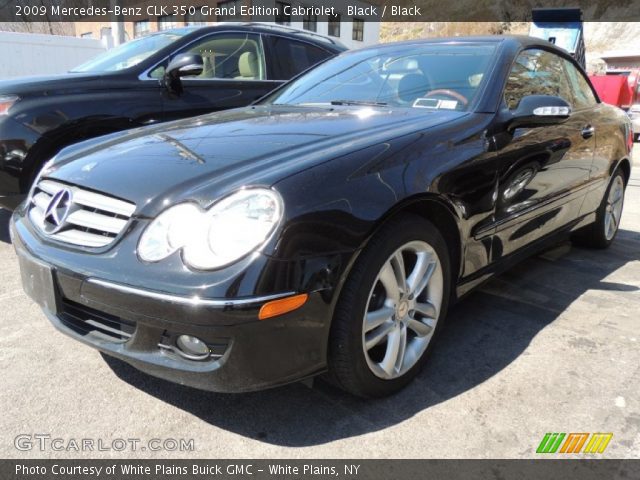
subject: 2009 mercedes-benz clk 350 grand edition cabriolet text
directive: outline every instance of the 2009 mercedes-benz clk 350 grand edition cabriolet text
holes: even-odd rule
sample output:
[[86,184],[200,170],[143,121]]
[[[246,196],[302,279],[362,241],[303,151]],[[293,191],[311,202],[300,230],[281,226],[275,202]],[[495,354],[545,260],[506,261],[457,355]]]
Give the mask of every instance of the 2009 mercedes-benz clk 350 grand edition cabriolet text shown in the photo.
[[11,227],[26,291],[39,303],[55,326],[66,334],[153,375],[195,387],[219,391],[243,391],[270,387],[325,372],[334,383],[357,395],[372,397],[390,394],[410,382],[425,361],[452,302],[501,269],[564,234],[588,246],[606,248],[616,235],[630,171],[631,127],[624,112],[600,102],[583,71],[567,53],[543,41],[522,37],[480,37],[411,42],[372,47],[342,54],[280,88],[253,106],[118,133],[68,147],[45,166],[24,204],[14,214]]

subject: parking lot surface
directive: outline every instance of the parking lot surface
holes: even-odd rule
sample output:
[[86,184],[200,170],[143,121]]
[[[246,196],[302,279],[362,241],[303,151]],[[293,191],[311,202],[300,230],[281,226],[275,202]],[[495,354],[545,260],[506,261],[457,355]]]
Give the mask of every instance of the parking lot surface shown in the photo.
[[[21,289],[18,265],[7,231],[9,213],[0,210],[0,366],[2,372],[0,454],[4,458],[202,457],[207,458],[507,458],[536,457],[535,450],[546,432],[610,432],[614,434],[603,457],[640,458],[640,171],[640,145],[636,144],[635,167],[627,191],[621,229],[613,246],[607,251],[582,250],[566,243],[526,261],[481,287],[451,310],[447,326],[424,371],[410,387],[392,398],[370,402],[350,397],[321,382],[298,384],[258,393],[231,395],[202,392],[149,377],[117,360],[106,360],[97,352],[57,332]],[[152,451],[146,447],[151,439],[193,440],[193,451]],[[48,442],[42,452],[37,441],[23,451],[14,447],[16,436],[42,434],[61,439],[54,451]],[[103,450],[75,451],[74,442],[85,438],[101,442]],[[137,446],[120,451],[116,439],[132,439]]]

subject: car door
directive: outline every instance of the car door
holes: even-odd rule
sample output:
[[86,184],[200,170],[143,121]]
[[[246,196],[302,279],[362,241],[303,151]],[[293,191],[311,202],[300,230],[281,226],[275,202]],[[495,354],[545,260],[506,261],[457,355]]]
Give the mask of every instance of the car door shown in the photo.
[[572,62],[565,60],[567,73],[572,87],[576,112],[582,113],[588,121],[589,128],[593,130],[595,141],[593,160],[590,172],[590,184],[581,211],[581,215],[591,213],[599,207],[611,174],[611,160],[616,157],[620,144],[624,144],[624,139],[620,140],[621,130],[618,116],[610,115],[610,108],[598,102],[594,92],[587,78]]
[[499,167],[495,209],[495,233],[493,241],[492,256],[495,261],[566,225],[578,217],[589,179],[595,144],[595,134],[589,110],[577,105],[566,70],[567,60],[553,52],[540,49],[527,49],[520,53],[513,64],[504,92],[504,108],[514,110],[525,95],[549,95],[561,97],[571,105],[572,111],[569,119],[560,124],[534,128],[519,128],[512,132],[503,134],[497,141],[498,169]]
[[[203,57],[204,68],[200,76],[182,77],[183,93],[179,95],[171,94],[167,89],[163,93],[163,116],[165,121],[248,105],[278,86],[283,82],[268,78],[266,60],[261,35],[244,32],[221,32],[208,35],[192,43],[176,53],[197,53]],[[150,75],[160,78],[164,72],[165,63],[152,71]]]

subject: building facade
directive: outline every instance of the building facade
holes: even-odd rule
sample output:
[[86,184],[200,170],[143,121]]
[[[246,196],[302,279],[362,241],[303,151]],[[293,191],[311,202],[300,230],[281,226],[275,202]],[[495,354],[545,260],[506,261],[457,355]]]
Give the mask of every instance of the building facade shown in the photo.
[[640,70],[640,49],[632,51],[614,51],[605,53],[599,56],[606,64],[606,72],[628,72],[632,70]]
[[[172,28],[190,25],[206,25],[231,21],[255,21],[278,24],[309,31],[334,38],[353,49],[378,43],[380,34],[380,23],[375,21],[365,21],[364,15],[357,15],[374,4],[373,2],[357,1],[351,4],[359,9],[349,8],[342,0],[323,0],[323,7],[317,7],[306,1],[292,0],[193,0],[184,2],[187,8],[178,15],[141,1],[139,5],[142,15],[124,20],[115,18],[113,22],[75,22],[75,30],[76,36],[87,38],[101,39],[105,47],[109,48],[120,43],[155,32]],[[332,16],[325,13],[331,6],[336,14]]]

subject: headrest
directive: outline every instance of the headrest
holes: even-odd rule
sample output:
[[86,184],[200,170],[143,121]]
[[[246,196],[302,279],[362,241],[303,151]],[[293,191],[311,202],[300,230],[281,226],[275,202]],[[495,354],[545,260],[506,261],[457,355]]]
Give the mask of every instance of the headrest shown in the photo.
[[248,51],[241,54],[238,61],[238,69],[241,77],[252,78],[256,78],[259,76],[257,60],[257,56],[254,52]]
[[412,103],[416,99],[422,96],[431,90],[429,79],[424,75],[416,73],[411,73],[402,77],[398,84],[398,91],[397,95],[399,99],[405,102]]

